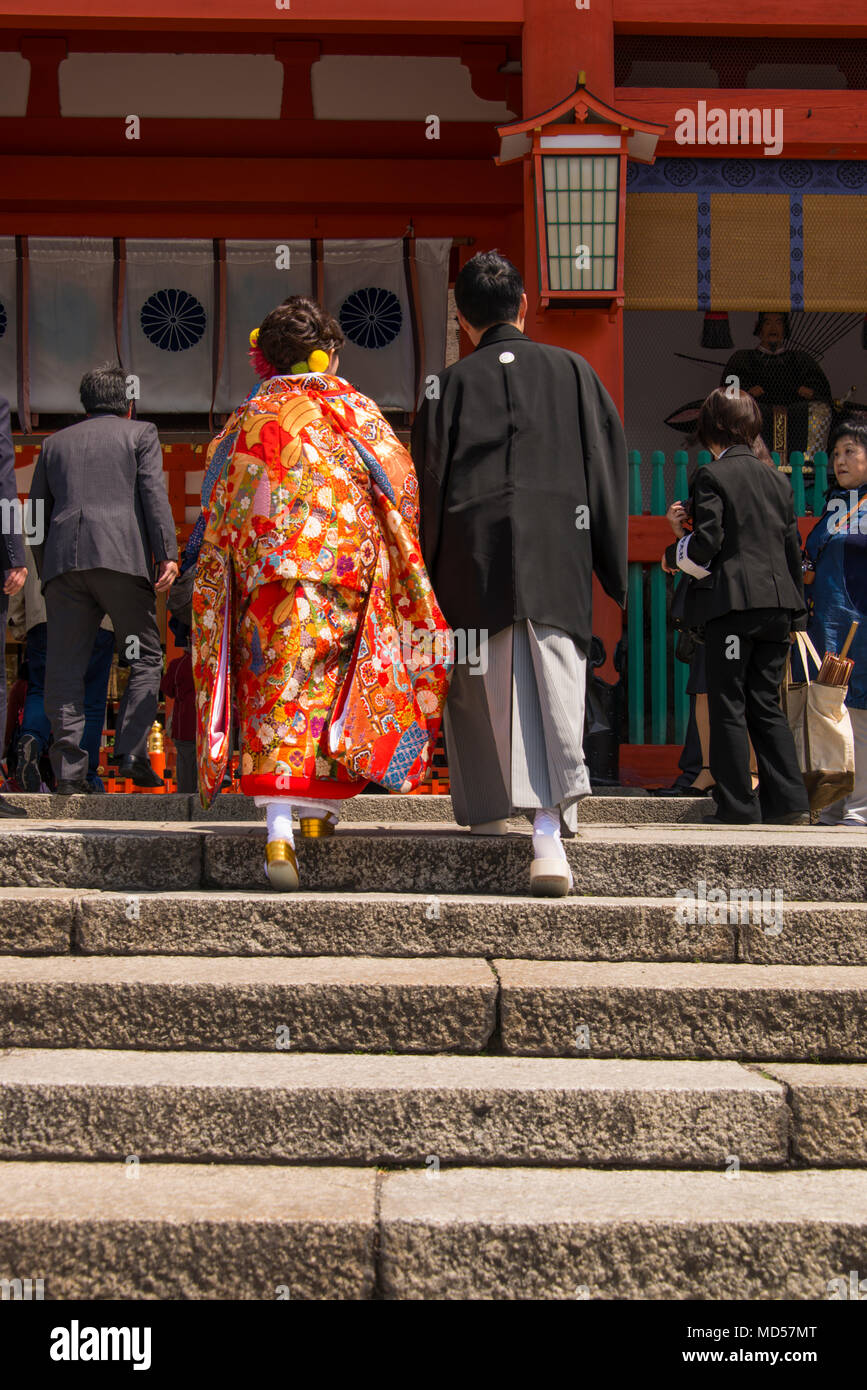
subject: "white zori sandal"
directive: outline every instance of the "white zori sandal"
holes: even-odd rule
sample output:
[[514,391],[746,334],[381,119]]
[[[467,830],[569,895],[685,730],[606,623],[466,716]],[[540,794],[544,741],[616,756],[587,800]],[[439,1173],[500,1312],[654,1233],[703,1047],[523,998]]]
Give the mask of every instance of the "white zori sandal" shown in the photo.
[[530,886],[532,896],[556,898],[566,896],[574,886],[573,877],[560,836],[560,818],[558,809],[541,809],[536,811],[534,818],[533,837],[534,860],[530,870]]

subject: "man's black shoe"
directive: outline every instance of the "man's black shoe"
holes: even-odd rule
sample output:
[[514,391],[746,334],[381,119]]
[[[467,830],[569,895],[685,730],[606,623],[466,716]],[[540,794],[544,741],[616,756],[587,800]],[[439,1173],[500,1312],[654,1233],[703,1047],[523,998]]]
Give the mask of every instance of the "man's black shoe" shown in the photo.
[[27,793],[40,793],[42,786],[42,778],[39,765],[40,749],[37,739],[33,736],[28,734],[23,736],[20,740],[18,746],[15,777],[22,790]]
[[777,817],[763,819],[763,824],[780,825],[811,825],[811,818],[809,812],[800,812]]
[[0,797],[0,817],[7,818],[26,818],[26,812],[17,808],[9,803],[4,798]]
[[120,779],[131,779],[136,786],[143,787],[161,787],[165,785],[164,781],[153,769],[148,759],[141,757],[123,757],[119,763],[118,775]]
[[91,794],[92,790],[90,785],[85,779],[80,780],[62,780],[58,781],[55,789],[56,794],[65,796],[70,795],[86,795]]

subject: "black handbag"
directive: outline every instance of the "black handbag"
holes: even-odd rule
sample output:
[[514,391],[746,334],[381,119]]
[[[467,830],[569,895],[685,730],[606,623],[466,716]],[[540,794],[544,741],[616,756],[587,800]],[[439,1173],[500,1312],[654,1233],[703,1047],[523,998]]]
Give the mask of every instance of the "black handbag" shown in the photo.
[[674,651],[675,658],[689,666],[695,657],[697,645],[704,640],[704,626],[687,626],[684,617],[688,589],[692,582],[691,576],[684,576],[675,589],[670,609],[671,617],[677,636]]

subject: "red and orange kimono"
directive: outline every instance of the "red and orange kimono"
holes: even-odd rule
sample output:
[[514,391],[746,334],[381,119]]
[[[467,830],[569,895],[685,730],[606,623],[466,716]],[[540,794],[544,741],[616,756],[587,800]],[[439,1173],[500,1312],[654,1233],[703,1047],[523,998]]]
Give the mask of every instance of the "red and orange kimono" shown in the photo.
[[247,795],[328,799],[355,795],[371,780],[394,790],[413,790],[428,769],[448,687],[453,644],[421,558],[418,540],[418,487],[411,459],[374,403],[336,376],[308,374],[265,379],[230,419],[208,449],[208,475],[214,476],[193,595],[193,643],[200,798],[207,807],[221,786],[229,756],[233,704],[241,730],[241,788]]

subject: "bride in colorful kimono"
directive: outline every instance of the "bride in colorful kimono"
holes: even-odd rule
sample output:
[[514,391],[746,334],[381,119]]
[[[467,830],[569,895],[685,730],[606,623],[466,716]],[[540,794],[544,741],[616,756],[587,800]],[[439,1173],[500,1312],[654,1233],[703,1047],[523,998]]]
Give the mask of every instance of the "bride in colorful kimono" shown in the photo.
[[414,790],[428,770],[448,685],[452,643],[422,561],[418,541],[418,487],[411,459],[374,402],[336,375],[343,335],[337,322],[314,301],[296,295],[271,312],[251,336],[251,359],[262,380],[209,446],[203,493],[203,532],[193,595],[193,639],[200,798],[207,808],[222,784],[230,749],[233,706],[240,724],[241,790],[267,809],[266,874],[274,887],[292,891],[299,883],[292,814],[298,814],[302,836],[333,835],[343,800],[361,792],[370,780],[396,792]]

